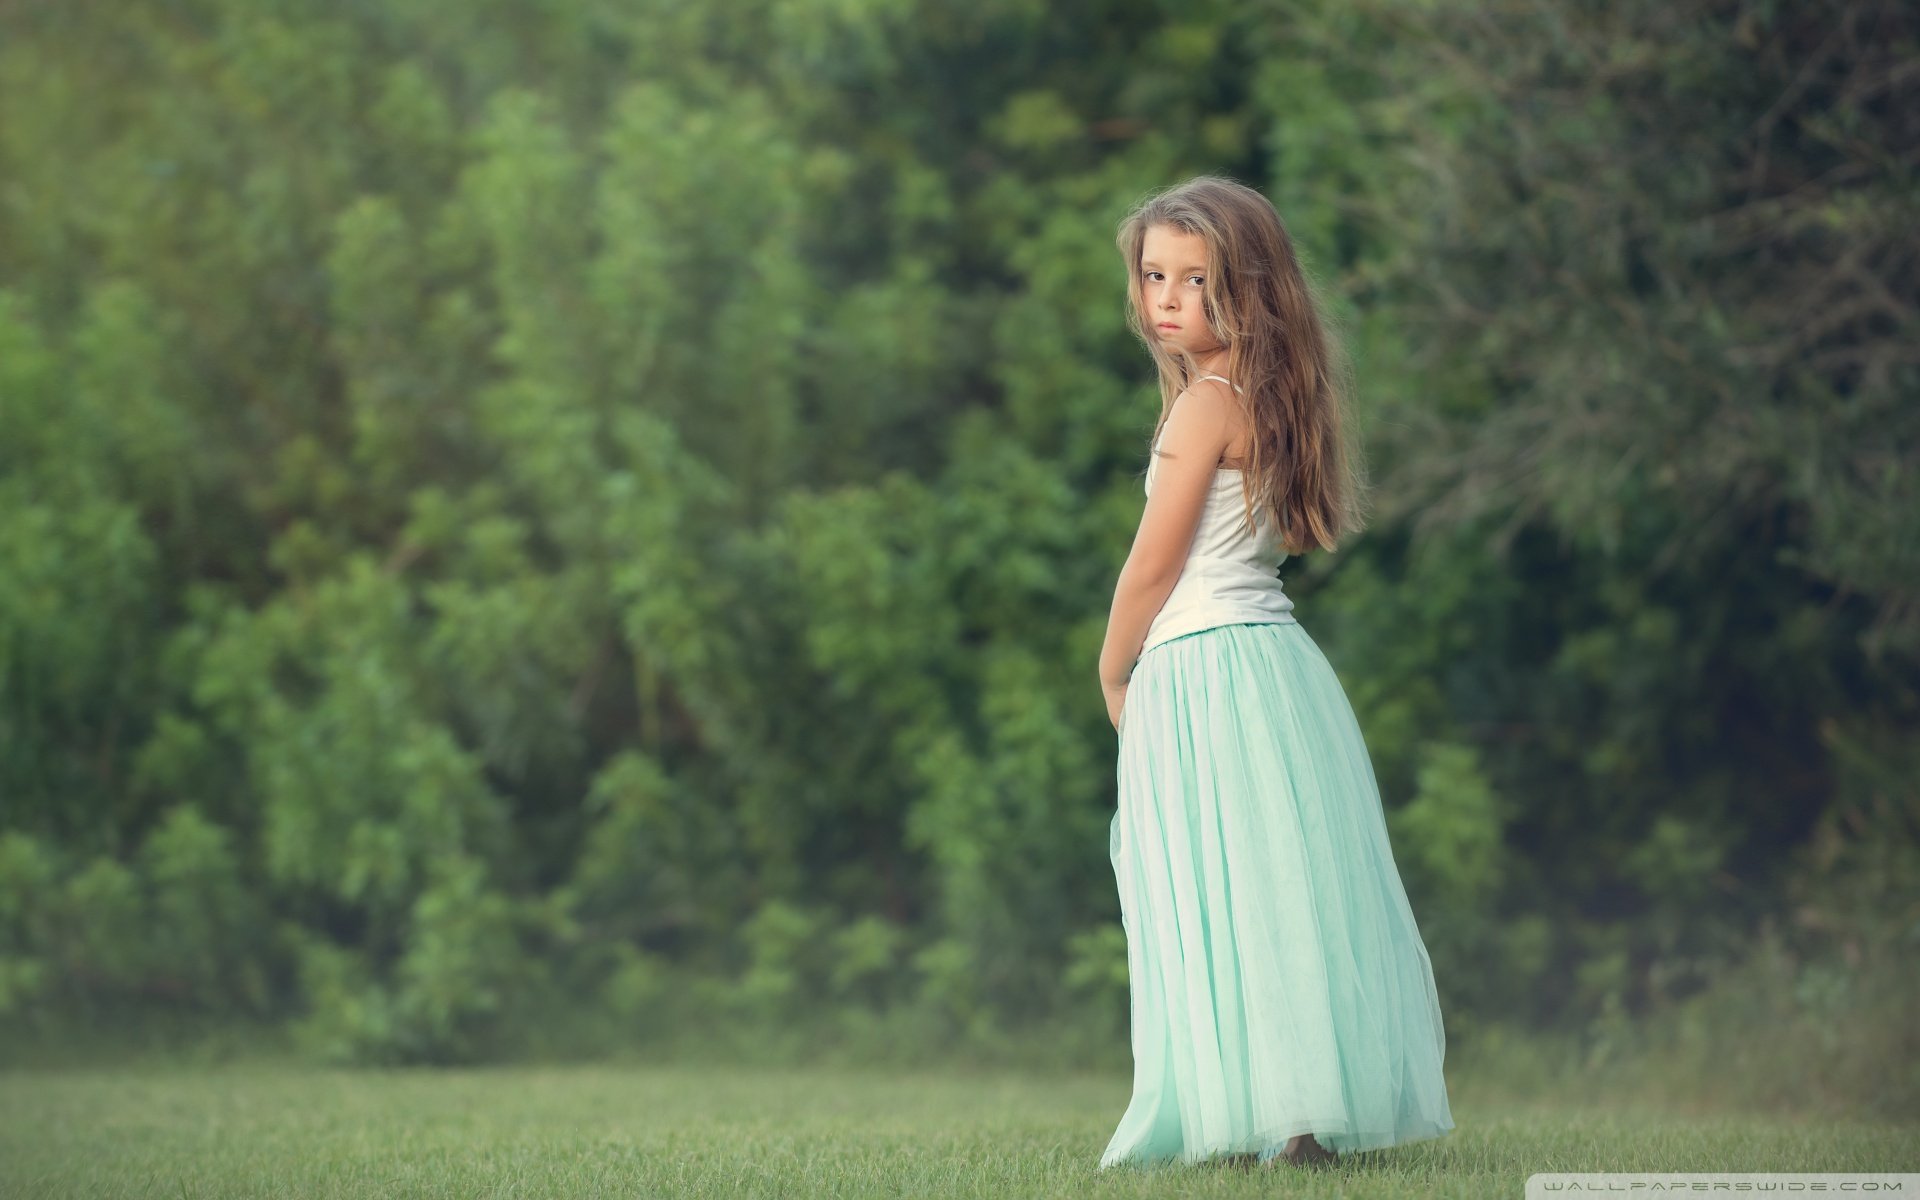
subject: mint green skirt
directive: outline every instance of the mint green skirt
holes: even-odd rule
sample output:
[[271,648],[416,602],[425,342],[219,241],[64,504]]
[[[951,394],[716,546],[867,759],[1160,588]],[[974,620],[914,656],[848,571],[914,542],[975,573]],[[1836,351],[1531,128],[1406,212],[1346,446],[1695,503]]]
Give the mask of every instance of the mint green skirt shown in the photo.
[[1134,1076],[1131,1100],[1101,1158],[1100,1167],[1255,1153],[1270,1159],[1295,1135],[1309,1132],[1335,1152],[1363,1151],[1442,1136],[1454,1127],[1443,1072],[1445,1039],[1432,968],[1393,857],[1374,771],[1350,702],[1328,661],[1300,622],[1220,625],[1150,647],[1135,666],[1121,716],[1111,853],[1127,944]]

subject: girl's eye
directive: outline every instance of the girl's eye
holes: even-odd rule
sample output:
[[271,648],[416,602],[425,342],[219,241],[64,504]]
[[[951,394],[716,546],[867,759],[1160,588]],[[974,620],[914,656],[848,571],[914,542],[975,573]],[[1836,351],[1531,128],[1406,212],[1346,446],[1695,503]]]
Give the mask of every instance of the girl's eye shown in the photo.
[[1204,277],[1199,275],[1192,275],[1187,277],[1190,280],[1198,281],[1195,286],[1204,286]]

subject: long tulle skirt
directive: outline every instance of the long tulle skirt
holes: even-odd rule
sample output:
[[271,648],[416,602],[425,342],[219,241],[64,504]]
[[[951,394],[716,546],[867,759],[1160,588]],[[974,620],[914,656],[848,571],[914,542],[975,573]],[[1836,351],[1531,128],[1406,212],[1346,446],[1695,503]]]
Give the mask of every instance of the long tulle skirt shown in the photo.
[[1454,1128],[1443,1073],[1445,1038],[1431,965],[1393,857],[1374,771],[1352,708],[1331,666],[1302,624],[1282,622],[1219,626],[1156,644],[1136,664],[1121,716],[1111,854],[1127,943],[1134,1078],[1131,1100],[1099,1166],[1254,1153],[1270,1159],[1295,1135],[1309,1132],[1335,1152],[1361,1151],[1437,1137]]

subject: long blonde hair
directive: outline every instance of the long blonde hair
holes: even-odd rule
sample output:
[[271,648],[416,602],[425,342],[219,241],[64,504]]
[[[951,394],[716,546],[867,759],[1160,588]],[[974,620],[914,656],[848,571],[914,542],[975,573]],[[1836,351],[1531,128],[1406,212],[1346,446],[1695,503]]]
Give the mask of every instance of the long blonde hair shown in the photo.
[[1207,321],[1228,350],[1227,377],[1238,386],[1251,433],[1251,450],[1242,485],[1250,528],[1256,504],[1272,515],[1289,554],[1336,549],[1341,538],[1364,527],[1365,465],[1351,436],[1351,370],[1338,337],[1323,316],[1280,215],[1260,192],[1224,177],[1205,175],[1149,195],[1122,220],[1116,241],[1129,272],[1126,315],[1157,364],[1163,403],[1149,445],[1156,441],[1177,396],[1197,378],[1197,368],[1185,351],[1169,350],[1155,333],[1142,296],[1141,258],[1147,229],[1158,224],[1203,237],[1209,254],[1203,299]]

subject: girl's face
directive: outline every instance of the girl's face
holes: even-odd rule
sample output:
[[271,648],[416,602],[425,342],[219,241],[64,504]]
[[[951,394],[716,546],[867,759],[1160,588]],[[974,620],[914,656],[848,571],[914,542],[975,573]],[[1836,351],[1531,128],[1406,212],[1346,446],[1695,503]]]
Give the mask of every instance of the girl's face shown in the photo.
[[1145,232],[1138,278],[1141,314],[1168,351],[1184,351],[1197,358],[1223,347],[1206,317],[1203,296],[1208,267],[1206,242],[1199,234],[1186,232],[1164,225],[1151,225]]

